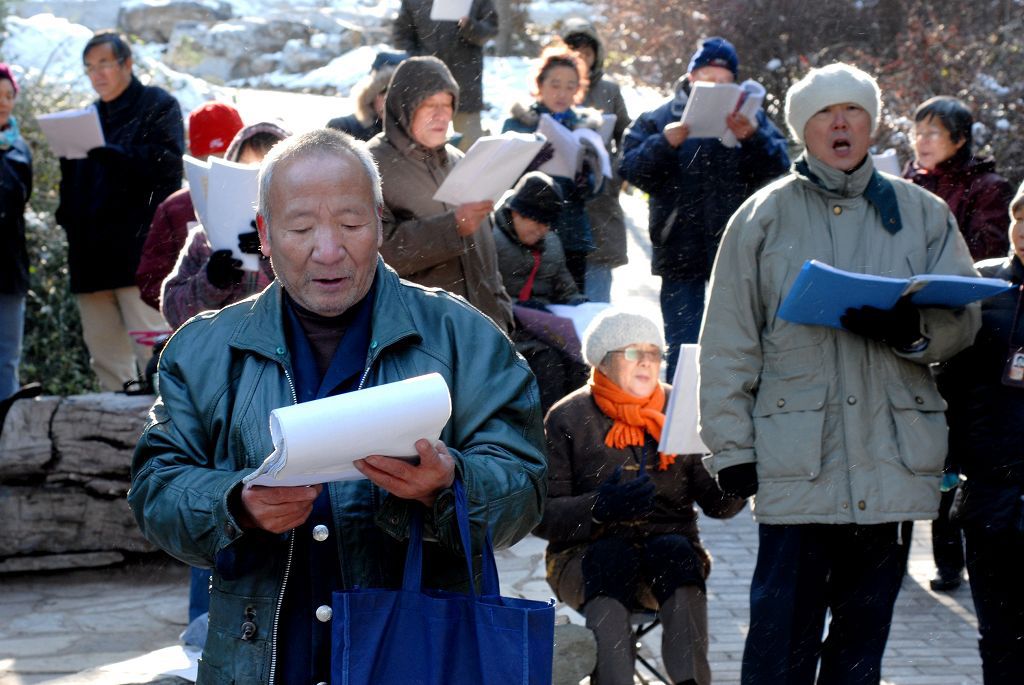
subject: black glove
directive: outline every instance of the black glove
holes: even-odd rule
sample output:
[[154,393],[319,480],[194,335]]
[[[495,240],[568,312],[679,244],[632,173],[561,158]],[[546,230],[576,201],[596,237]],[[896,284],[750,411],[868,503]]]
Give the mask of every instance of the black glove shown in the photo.
[[517,305],[526,307],[532,309],[544,311],[548,311],[545,303],[540,300],[534,298],[530,298],[524,301],[516,301],[515,304]]
[[238,245],[241,252],[247,254],[253,254],[262,256],[260,245],[259,233],[254,230],[250,232],[240,233],[238,236]]
[[102,164],[113,163],[118,163],[125,159],[123,149],[117,146],[98,146],[87,151],[87,158],[92,161]]
[[720,489],[728,496],[747,498],[755,494],[758,490],[758,481],[755,463],[742,463],[733,466],[727,467],[719,471],[717,476]]
[[900,350],[909,348],[922,339],[920,328],[920,314],[916,306],[911,303],[909,297],[902,297],[893,308],[886,310],[870,306],[864,306],[856,308],[848,308],[840,318],[840,322],[844,328],[851,332],[889,345]]
[[242,262],[232,256],[232,250],[217,250],[212,253],[206,267],[207,280],[215,287],[222,290],[240,283],[243,277],[243,272],[241,268]]
[[592,508],[592,518],[599,523],[636,520],[650,513],[654,505],[654,485],[647,473],[625,483],[620,483],[623,468],[619,466],[600,487]]

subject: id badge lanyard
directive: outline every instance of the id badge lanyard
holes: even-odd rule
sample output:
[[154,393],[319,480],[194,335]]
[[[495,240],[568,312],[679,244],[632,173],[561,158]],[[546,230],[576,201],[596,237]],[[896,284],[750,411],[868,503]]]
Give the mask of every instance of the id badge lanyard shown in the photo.
[[1024,341],[1017,339],[1017,334],[1024,295],[1024,283],[1018,289],[1017,303],[1008,339],[1008,355],[1002,378],[1002,383],[1008,386],[1024,388]]

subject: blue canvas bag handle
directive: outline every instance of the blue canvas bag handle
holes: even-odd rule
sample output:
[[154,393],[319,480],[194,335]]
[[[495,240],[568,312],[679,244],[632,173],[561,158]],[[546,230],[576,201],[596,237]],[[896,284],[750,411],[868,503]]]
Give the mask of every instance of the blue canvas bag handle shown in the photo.
[[[423,528],[421,512],[415,510],[410,522],[410,533],[403,577],[403,589],[407,591],[420,592],[422,588]],[[469,581],[469,595],[475,600],[479,599],[473,581],[473,571],[468,499],[463,485],[457,477],[453,484],[457,524],[465,558]],[[486,533],[482,554],[482,571],[481,594],[485,596],[499,596],[500,586],[489,528]]]

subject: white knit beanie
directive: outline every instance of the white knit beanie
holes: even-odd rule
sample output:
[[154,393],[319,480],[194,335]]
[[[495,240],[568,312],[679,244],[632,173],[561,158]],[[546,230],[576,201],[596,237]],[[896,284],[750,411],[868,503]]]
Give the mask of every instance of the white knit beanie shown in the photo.
[[651,319],[643,315],[626,311],[615,307],[609,307],[598,314],[585,329],[582,342],[586,362],[596,369],[609,351],[621,349],[634,344],[651,344],[663,350],[665,344],[663,334],[659,325]]
[[857,104],[870,114],[873,133],[877,126],[881,105],[881,92],[874,78],[860,69],[846,63],[835,63],[825,67],[813,69],[799,81],[792,85],[786,94],[785,116],[791,135],[800,142],[804,144],[804,129],[809,119],[816,113],[830,106],[849,102]]

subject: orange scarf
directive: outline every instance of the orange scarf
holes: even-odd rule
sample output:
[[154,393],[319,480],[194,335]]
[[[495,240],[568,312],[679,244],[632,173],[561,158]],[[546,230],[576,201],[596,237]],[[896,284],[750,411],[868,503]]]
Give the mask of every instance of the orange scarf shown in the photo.
[[[665,419],[664,411],[665,401],[665,394],[660,382],[648,397],[638,397],[623,390],[605,375],[595,368],[588,383],[595,402],[601,411],[613,420],[613,424],[605,439],[605,445],[615,449],[623,449],[629,446],[643,446],[645,432],[650,434],[655,440],[659,442]],[[659,453],[658,470],[664,471],[675,462],[677,455]]]

